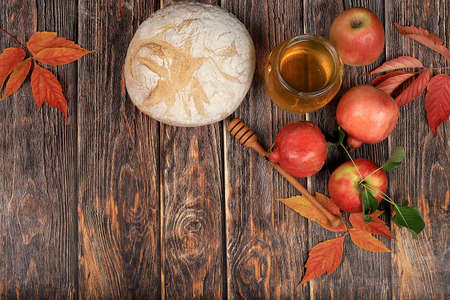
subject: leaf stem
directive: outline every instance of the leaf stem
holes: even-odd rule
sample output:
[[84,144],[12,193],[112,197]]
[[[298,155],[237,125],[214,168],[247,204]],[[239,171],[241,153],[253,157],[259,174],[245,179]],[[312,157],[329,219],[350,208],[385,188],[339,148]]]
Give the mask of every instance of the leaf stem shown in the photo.
[[366,184],[362,184],[363,186],[372,191],[381,193],[383,195],[382,198],[386,201],[392,205],[397,209],[395,210],[403,220],[409,229],[409,227],[408,223],[405,218],[401,212],[398,208],[398,205],[385,193],[378,189]]
[[2,28],[0,26],[0,31],[4,32],[6,34],[10,37],[23,48],[26,49],[26,47],[18,40],[8,32]]

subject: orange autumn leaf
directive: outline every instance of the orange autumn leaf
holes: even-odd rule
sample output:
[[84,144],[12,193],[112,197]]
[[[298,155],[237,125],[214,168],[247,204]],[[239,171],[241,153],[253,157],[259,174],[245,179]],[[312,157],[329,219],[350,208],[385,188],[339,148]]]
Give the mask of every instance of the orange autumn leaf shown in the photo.
[[61,37],[57,37],[56,32],[36,32],[30,39],[26,45],[34,56],[33,58],[42,63],[54,66],[67,64],[77,60],[87,54],[92,52],[81,47],[73,42]]
[[378,210],[377,210],[373,213],[369,215],[373,218],[376,218],[380,216],[384,213],[384,211]]
[[26,59],[18,64],[14,69],[10,76],[6,85],[2,99],[2,100],[8,97],[17,91],[23,83],[27,76],[29,72],[31,65],[31,59]]
[[350,228],[349,230],[350,236],[354,244],[363,249],[372,252],[391,252],[381,241],[374,237],[369,233],[365,231],[355,228]]
[[329,274],[333,273],[339,265],[342,259],[344,241],[345,235],[340,237],[322,242],[316,245],[310,250],[308,259],[305,266],[306,272],[302,280],[299,284],[302,284],[320,276],[326,272]]
[[6,48],[0,55],[0,90],[3,85],[4,82],[8,76],[14,69],[24,58],[26,54],[24,50],[20,48]]
[[84,48],[67,39],[63,37],[57,37],[57,32],[36,32],[32,36],[27,43],[27,47],[33,55],[37,54],[42,50],[46,48],[69,48],[81,50]]
[[42,50],[37,54],[33,58],[44,64],[55,66],[67,64],[77,60],[89,53],[92,53],[89,51],[84,49],[80,50],[69,48],[48,48]]
[[316,222],[323,227],[328,230],[335,232],[343,232],[347,231],[347,228],[343,221],[338,227],[332,227],[325,215],[319,210],[315,207],[313,203],[303,196],[293,196],[293,197],[282,199],[277,199],[304,217],[312,221]]
[[422,28],[413,26],[404,26],[394,23],[399,33],[420,43],[439,53],[444,56],[448,60],[450,60],[450,53],[448,49],[443,44],[442,40],[437,36],[433,34]]
[[[31,85],[34,98],[39,108],[45,102],[61,111],[64,115],[67,123],[67,102],[63,94],[61,85],[55,76],[48,70],[37,65],[37,61],[54,66],[66,64],[74,61],[89,53],[94,52],[85,49],[73,42],[63,37],[57,37],[56,32],[37,32],[31,36],[26,46],[33,56],[24,60],[26,53],[24,49],[18,48],[6,48],[0,55],[0,94],[6,78],[9,78],[3,92],[2,100],[16,92],[26,79],[32,64],[34,65],[34,69],[31,75]],[[6,31],[4,32],[9,35],[19,44],[21,43]]]
[[341,213],[339,207],[328,197],[318,192],[315,193],[317,201],[332,214],[336,216],[341,216]]
[[396,97],[395,100],[399,106],[402,106],[407,104],[413,100],[414,99],[420,96],[427,86],[428,83],[430,79],[431,75],[429,70],[424,70],[415,80]]
[[31,77],[31,83],[33,95],[36,102],[39,108],[41,107],[44,102],[58,109],[64,114],[66,120],[67,122],[67,102],[62,92],[62,88],[58,80],[50,71],[46,69],[41,67],[35,63],[33,71]]
[[389,227],[387,227],[383,220],[379,219],[377,214],[373,213],[371,215],[373,222],[365,222],[364,217],[362,213],[351,213],[349,219],[352,225],[356,228],[370,233],[384,236],[392,239],[393,237],[390,231]]
[[445,74],[440,74],[433,77],[429,82],[427,88],[427,93],[425,99],[425,107],[427,119],[429,125],[433,132],[436,137],[437,135],[437,127],[444,121],[448,120],[450,113],[450,76]]

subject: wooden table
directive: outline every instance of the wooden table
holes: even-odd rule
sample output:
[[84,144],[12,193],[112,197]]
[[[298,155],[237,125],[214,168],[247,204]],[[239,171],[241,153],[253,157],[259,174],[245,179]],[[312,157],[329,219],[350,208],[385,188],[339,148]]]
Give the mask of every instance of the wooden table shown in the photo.
[[[121,74],[127,47],[139,24],[156,10],[166,5],[166,1],[46,0],[39,1],[1,0],[0,25],[24,43],[35,31],[54,31],[96,52],[73,64],[52,69],[61,81],[69,104],[69,122],[66,126],[61,113],[46,105],[39,111],[33,102],[29,79],[18,93],[0,104],[0,298],[148,298],[185,299],[189,298],[378,299],[443,299],[449,297],[449,158],[448,121],[441,127],[439,137],[434,137],[426,122],[422,97],[402,108],[398,125],[389,138],[376,145],[365,145],[354,153],[354,157],[365,157],[381,164],[398,145],[406,146],[406,163],[389,175],[389,193],[398,202],[408,201],[417,206],[424,216],[427,227],[416,241],[405,231],[391,224],[396,240],[381,239],[393,252],[377,254],[366,252],[346,241],[343,262],[335,273],[298,287],[309,251],[316,243],[335,236],[299,215],[274,199],[296,195],[296,191],[281,176],[269,169],[257,154],[243,148],[224,130],[227,121],[198,128],[179,128],[163,125],[140,113],[127,96]],[[257,132],[263,145],[270,146],[275,135],[288,122],[307,119],[316,122],[329,137],[335,131],[336,100],[320,111],[304,115],[289,114],[269,101],[262,79],[264,61],[271,49],[285,39],[301,33],[315,33],[327,36],[331,21],[347,7],[364,6],[374,11],[385,24],[386,49],[375,63],[366,67],[346,67],[342,92],[355,85],[369,82],[362,74],[388,59],[403,55],[416,56],[427,66],[449,66],[445,58],[398,34],[392,23],[421,26],[438,35],[449,45],[449,1],[365,1],[223,0],[214,2],[237,16],[248,28],[256,45],[257,67],[252,87],[243,103],[233,115],[242,119]],[[327,193],[328,174],[346,159],[341,151],[331,149],[324,170],[302,182],[309,190]],[[0,49],[16,46],[10,37],[0,34]]]

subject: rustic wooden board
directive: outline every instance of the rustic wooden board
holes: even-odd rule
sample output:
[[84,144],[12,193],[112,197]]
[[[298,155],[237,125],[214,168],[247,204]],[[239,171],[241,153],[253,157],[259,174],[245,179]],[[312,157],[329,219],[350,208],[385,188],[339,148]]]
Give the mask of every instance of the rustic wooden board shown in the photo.
[[88,49],[95,49],[96,53],[88,56],[79,64],[78,105],[78,127],[79,131],[78,156],[79,189],[78,216],[79,250],[78,255],[79,271],[79,298],[157,298],[161,296],[160,274],[160,240],[159,124],[137,110],[126,96],[121,76],[122,68],[129,43],[138,25],[158,7],[154,1],[133,5],[125,1],[110,2],[82,0],[79,3],[79,18],[78,22],[79,42]]
[[[424,218],[426,225],[418,240],[413,239],[407,231],[395,225],[391,226],[398,237],[392,245],[392,271],[393,299],[446,299],[450,292],[449,285],[448,248],[449,244],[448,235],[449,226],[448,209],[450,195],[449,182],[449,121],[439,127],[439,137],[435,137],[427,125],[424,107],[425,92],[422,96],[400,109],[401,113],[394,135],[389,139],[393,148],[400,145],[406,146],[406,163],[390,175],[390,193],[398,203],[408,202],[418,207]],[[449,36],[448,31],[450,27],[448,2],[426,1],[387,2],[386,11],[393,12],[386,15],[386,32],[395,38],[388,40],[387,49],[387,57],[392,58],[399,55],[409,55],[417,58],[423,62],[424,66],[442,67],[449,66],[444,57],[417,43],[399,35],[393,23],[420,26],[441,37],[445,45],[449,46]],[[433,70],[433,74],[442,73],[438,70]],[[448,70],[442,72],[448,74]]]
[[[185,299],[194,298],[219,299],[225,297],[224,284],[224,277],[223,224],[223,158],[222,125],[219,123],[195,128],[178,128],[171,126],[161,125],[161,189],[162,193],[161,204],[162,223],[161,228],[162,250],[161,254],[162,264],[163,293],[167,299]],[[201,1],[207,3],[219,4],[214,1]],[[170,1],[162,1],[163,6]]]
[[[306,297],[308,288],[296,289],[300,276],[301,267],[306,254],[307,232],[305,231],[306,221],[276,200],[275,197],[287,197],[295,194],[294,190],[277,174],[267,167],[264,160],[255,153],[239,145],[235,139],[225,132],[225,183],[227,260],[228,272],[227,277],[229,298],[283,298]],[[302,6],[294,5],[294,1],[261,3],[260,1],[222,1],[222,6],[237,16],[248,28],[255,44],[257,66],[252,88],[243,103],[234,116],[240,118],[259,135],[261,143],[267,148],[271,145],[273,132],[279,130],[284,124],[302,117],[282,112],[272,104],[266,93],[263,81],[263,75],[265,60],[271,49],[278,43],[286,38],[302,32]]]
[[[0,0],[0,26],[24,42],[36,31],[53,31],[96,51],[76,63],[51,69],[60,80],[69,103],[69,123],[65,125],[61,113],[45,104],[39,112],[33,100],[29,79],[19,92],[0,104],[0,298],[129,298],[172,299],[209,298],[219,299],[290,298],[341,299],[445,299],[449,294],[448,246],[449,160],[448,121],[439,129],[440,137],[434,137],[426,122],[422,96],[402,109],[397,127],[388,139],[377,145],[366,145],[352,154],[382,163],[397,145],[406,146],[406,163],[390,174],[389,194],[400,204],[406,199],[423,213],[427,228],[416,241],[405,231],[391,224],[396,240],[382,239],[393,252],[389,254],[367,253],[346,241],[343,262],[334,274],[317,279],[298,287],[309,251],[316,243],[335,236],[276,201],[276,197],[288,197],[298,193],[255,153],[242,147],[225,129],[228,121],[198,128],[178,128],[162,125],[139,112],[127,97],[121,74],[127,47],[139,24],[155,10],[167,4],[169,0],[139,1],[65,1],[54,0],[38,1]],[[257,54],[257,69],[251,90],[241,106],[232,117],[239,117],[258,133],[261,143],[268,149],[279,129],[293,121],[307,119],[317,123],[330,139],[336,127],[334,118],[337,101],[332,102],[320,111],[305,115],[289,114],[270,102],[263,83],[263,69],[267,53],[283,40],[304,32],[327,36],[330,24],[336,15],[348,7],[362,6],[370,8],[384,21],[387,40],[385,53],[369,67],[346,67],[342,93],[350,87],[371,80],[360,75],[383,61],[401,55],[413,55],[432,67],[450,66],[443,57],[397,33],[392,23],[421,26],[438,35],[449,45],[448,31],[450,27],[448,1],[310,1],[204,0],[221,6],[237,16],[248,28],[254,40]],[[341,150],[331,148],[325,169],[302,183],[310,190],[326,193],[329,173],[347,158]],[[10,38],[0,32],[0,49],[16,46]]]
[[[61,81],[67,97],[72,100],[69,104],[70,122],[66,127],[62,114],[45,104],[40,112],[33,99],[29,79],[19,92],[1,103],[0,108],[0,171],[0,298],[74,298],[77,292],[76,279],[76,201],[77,181],[76,166],[76,139],[77,135],[76,102],[77,94],[76,87],[77,75],[76,64],[52,69]],[[67,17],[78,9],[75,2],[60,7],[53,1],[39,2],[17,1],[3,1],[1,5],[0,25],[24,43],[37,30],[57,31],[71,39],[77,38],[76,17]],[[1,49],[18,46],[12,39],[2,34],[0,41]]]

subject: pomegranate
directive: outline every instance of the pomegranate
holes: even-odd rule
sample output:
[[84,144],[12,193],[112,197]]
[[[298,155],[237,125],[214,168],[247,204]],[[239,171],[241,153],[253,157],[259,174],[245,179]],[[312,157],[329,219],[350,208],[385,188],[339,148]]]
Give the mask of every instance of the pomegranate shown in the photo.
[[383,140],[392,132],[396,125],[399,114],[399,108],[396,102],[387,94],[383,91],[368,85],[360,85],[350,89],[343,95],[338,104],[336,114],[337,123],[346,131],[348,135],[347,144],[353,148],[358,148],[363,143],[367,143],[372,144],[377,143]]
[[321,169],[325,162],[328,150],[327,143],[320,129],[314,123],[307,121],[298,121],[287,125],[278,133],[275,139],[274,148],[273,152],[269,153],[268,157],[271,161],[279,163],[282,168],[292,175],[298,177],[305,177],[310,176],[316,173]]
[[[330,196],[337,206],[344,211],[349,212],[362,212],[362,202],[361,194],[363,190],[362,183],[370,187],[370,190],[373,196],[380,202],[382,198],[382,193],[385,193],[387,188],[387,177],[385,171],[382,169],[377,170],[378,166],[370,160],[361,158],[353,160],[358,168],[358,170],[355,166],[352,161],[348,161],[339,166],[331,175],[328,182],[328,188]],[[365,179],[361,180],[361,175]]]

